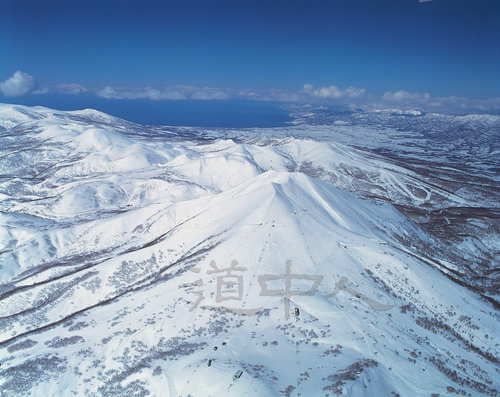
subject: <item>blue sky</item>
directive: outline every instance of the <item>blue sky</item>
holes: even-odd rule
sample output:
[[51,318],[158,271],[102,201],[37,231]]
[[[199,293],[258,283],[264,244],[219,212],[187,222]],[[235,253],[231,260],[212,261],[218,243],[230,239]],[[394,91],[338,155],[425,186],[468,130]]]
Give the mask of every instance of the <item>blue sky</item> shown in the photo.
[[0,48],[2,55],[0,65],[0,101],[37,95],[79,95],[113,99],[134,100],[210,99],[214,100],[245,99],[303,102],[314,101],[361,104],[369,103],[414,106],[467,106],[474,110],[500,108],[500,0],[368,0],[166,1],[78,1],[0,0]]

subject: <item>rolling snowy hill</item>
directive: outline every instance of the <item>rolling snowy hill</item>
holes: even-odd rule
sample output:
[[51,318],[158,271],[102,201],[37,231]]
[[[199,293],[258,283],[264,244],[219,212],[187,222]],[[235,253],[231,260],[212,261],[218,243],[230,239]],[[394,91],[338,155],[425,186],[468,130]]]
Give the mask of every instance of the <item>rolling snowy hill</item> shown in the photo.
[[[443,130],[415,118],[443,120],[452,116],[369,112],[315,122],[298,117],[296,125],[281,128],[240,130],[155,127],[137,125],[93,110],[65,112],[38,107],[0,105],[0,396],[336,396],[366,396],[497,395],[500,390],[498,292],[499,203],[498,116],[469,116],[468,130]],[[465,121],[452,117],[450,127]],[[308,118],[318,121],[320,116],[313,112]]]

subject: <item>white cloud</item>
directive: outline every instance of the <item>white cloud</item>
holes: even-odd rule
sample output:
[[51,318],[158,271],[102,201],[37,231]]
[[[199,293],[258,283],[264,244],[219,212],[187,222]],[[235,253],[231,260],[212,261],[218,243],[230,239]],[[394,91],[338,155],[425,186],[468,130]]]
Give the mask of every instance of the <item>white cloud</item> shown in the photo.
[[178,85],[161,89],[147,87],[117,87],[107,86],[101,89],[95,91],[98,96],[108,99],[139,99],[162,100],[222,100],[237,99],[261,101],[294,102],[300,101],[304,94],[300,93],[274,89],[266,90],[256,90],[246,89],[240,90],[211,87],[200,87],[185,85]]
[[139,99],[162,100],[183,100],[188,99],[211,100],[219,100],[230,99],[231,97],[229,90],[207,87],[202,88],[190,86],[180,86],[168,87],[161,90],[149,87],[140,88],[134,87],[130,88],[124,87],[114,87],[108,86],[96,92],[98,96],[108,99]]
[[186,100],[187,96],[183,93],[177,90],[168,88],[163,90],[159,99],[170,100]]
[[258,90],[244,89],[236,92],[235,97],[246,100],[263,101],[290,102],[299,102],[301,98],[301,94],[296,92],[292,92],[276,89],[262,90]]
[[[84,86],[79,84],[75,84],[71,83],[72,84],[58,84],[52,88],[56,91],[56,92],[67,95],[79,95],[83,93],[88,92],[88,88]],[[47,87],[46,90],[45,92],[49,92],[48,91]]]
[[448,113],[496,113],[500,112],[500,98],[477,99],[452,96],[440,97],[433,98],[428,103],[422,104],[422,107],[429,111],[443,112]]
[[108,86],[104,87],[104,88],[97,91],[96,94],[100,97],[107,99],[137,99],[145,96],[144,95],[140,96],[135,92],[131,90],[123,89],[118,88],[118,89]]
[[365,96],[366,90],[361,88],[353,87],[351,86],[344,90],[341,89],[337,86],[328,86],[315,88],[312,84],[305,84],[303,87],[303,93],[309,96],[321,99],[352,99],[361,98]]
[[4,81],[0,83],[0,91],[3,95],[8,96],[22,96],[35,91],[38,85],[37,79],[33,76],[27,73],[20,71],[16,71],[11,77]]
[[426,93],[423,94],[419,93],[412,93],[402,90],[394,92],[388,91],[383,94],[383,100],[390,102],[426,102],[431,98],[430,94]]
[[229,93],[221,90],[215,89],[202,89],[200,90],[195,92],[190,95],[191,100],[192,99],[209,100],[225,100],[230,98],[231,97]]
[[345,91],[346,95],[350,98],[360,98],[365,96],[366,94],[366,90],[362,88],[360,88],[349,86]]
[[311,84],[305,84],[302,90],[293,92],[279,89],[256,90],[250,89],[234,89],[211,87],[200,87],[185,85],[177,85],[160,89],[151,87],[117,87],[109,86],[99,89],[89,88],[79,84],[58,84],[50,86],[39,86],[37,79],[30,74],[17,70],[12,76],[0,83],[0,93],[6,96],[20,96],[28,94],[44,94],[49,92],[66,95],[81,95],[89,92],[106,99],[127,99],[172,100],[220,100],[237,99],[259,101],[270,101],[296,103],[321,102],[348,105],[363,106],[373,108],[393,108],[445,113],[500,113],[500,98],[475,99],[454,96],[440,97],[433,97],[429,93],[411,92],[405,90],[387,91],[381,96],[368,95],[365,89],[350,86],[344,89],[334,85],[329,86],[315,87]]
[[33,91],[31,92],[34,94],[45,94],[50,92],[50,89],[47,87],[39,87]]
[[158,100],[162,99],[162,95],[160,90],[149,87],[142,88],[138,88],[116,87],[106,86],[106,87],[96,92],[98,96],[107,99],[143,99],[145,98],[153,100]]
[[433,112],[459,114],[476,113],[498,113],[500,110],[500,98],[477,99],[453,96],[438,97],[434,97],[427,93],[413,93],[403,90],[393,92],[389,91],[385,92],[381,98],[373,101],[372,105],[384,108],[388,108],[397,107],[401,109],[411,109],[420,110],[428,112]]

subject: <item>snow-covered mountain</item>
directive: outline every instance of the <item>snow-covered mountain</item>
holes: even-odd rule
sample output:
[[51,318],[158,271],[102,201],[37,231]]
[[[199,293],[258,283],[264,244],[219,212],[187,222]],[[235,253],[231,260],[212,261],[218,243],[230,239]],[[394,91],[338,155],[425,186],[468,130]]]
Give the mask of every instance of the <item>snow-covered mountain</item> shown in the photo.
[[498,318],[498,139],[498,120],[493,116],[471,127],[479,137],[486,122],[490,126],[483,140],[453,139],[411,123],[416,114],[399,114],[400,126],[367,122],[374,115],[368,112],[318,123],[299,118],[294,126],[269,129],[216,129],[153,127],[137,125],[93,110],[65,112],[38,107],[0,105],[0,396],[365,396],[498,395],[500,384]]

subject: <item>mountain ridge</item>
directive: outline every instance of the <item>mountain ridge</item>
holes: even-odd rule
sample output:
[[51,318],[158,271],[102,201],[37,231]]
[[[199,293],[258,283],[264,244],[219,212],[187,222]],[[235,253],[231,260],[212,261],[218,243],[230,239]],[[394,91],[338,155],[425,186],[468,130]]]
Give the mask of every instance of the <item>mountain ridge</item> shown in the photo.
[[[470,269],[444,251],[446,242],[406,215],[415,209],[474,208],[467,191],[443,194],[439,183],[434,187],[414,171],[394,163],[392,159],[338,142],[311,139],[315,126],[294,130],[282,129],[256,131],[183,129],[179,132],[127,124],[105,116],[98,128],[90,119],[59,111],[45,119],[37,117],[38,109],[28,109],[33,119],[7,128],[1,133],[0,182],[1,262],[0,307],[0,363],[4,370],[0,385],[0,395],[168,395],[172,396],[289,395],[408,395],[453,394],[498,395],[498,313],[485,296],[495,300],[495,279],[487,276],[483,284],[467,278]],[[499,236],[492,228],[482,250],[468,245],[457,250],[456,255],[477,255],[489,266],[483,252],[490,253]],[[0,119],[10,121],[8,112],[0,107]],[[488,281],[494,283],[482,295],[479,291]],[[488,227],[488,220],[480,218],[480,227]]]

